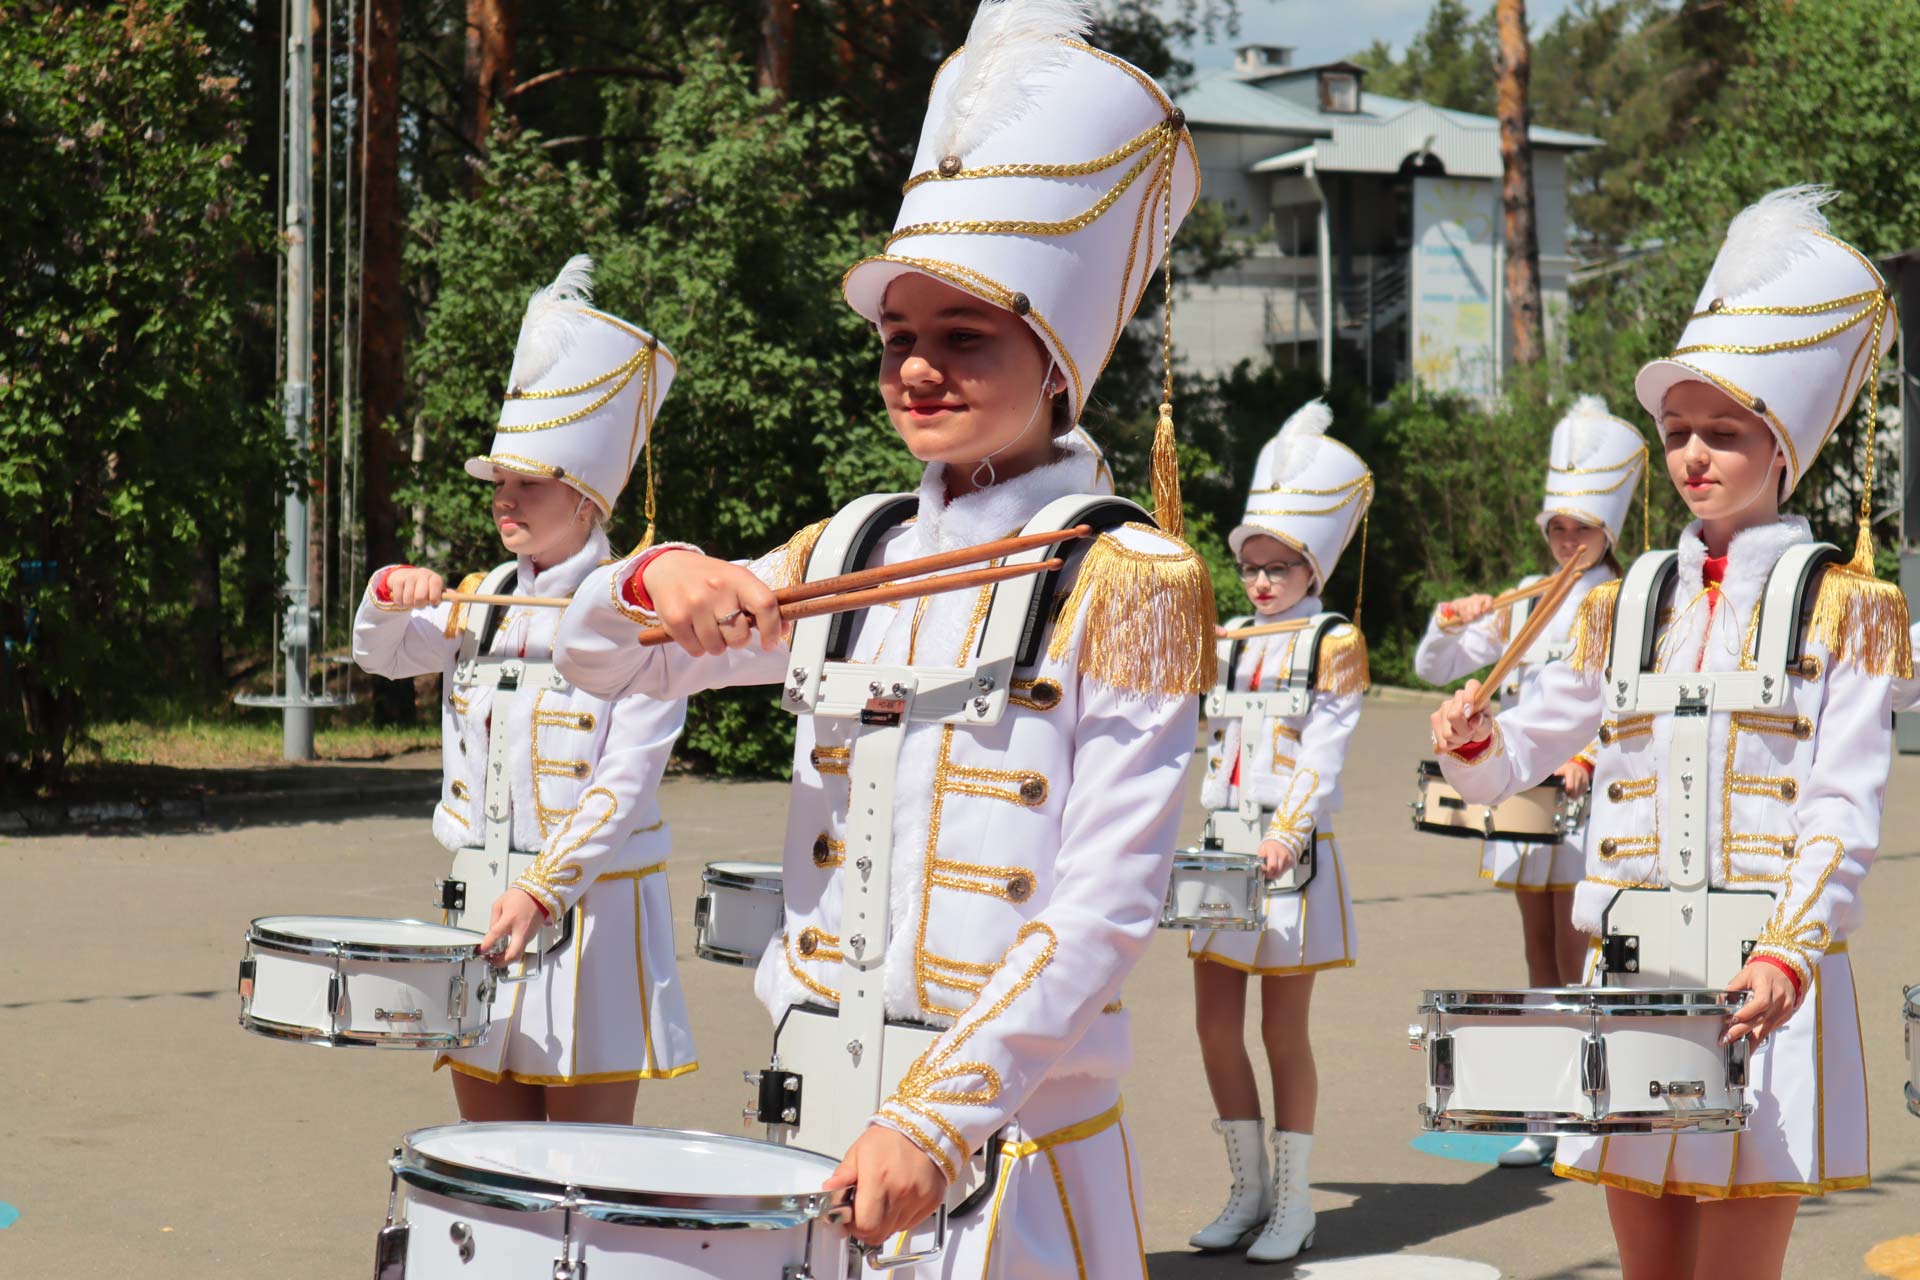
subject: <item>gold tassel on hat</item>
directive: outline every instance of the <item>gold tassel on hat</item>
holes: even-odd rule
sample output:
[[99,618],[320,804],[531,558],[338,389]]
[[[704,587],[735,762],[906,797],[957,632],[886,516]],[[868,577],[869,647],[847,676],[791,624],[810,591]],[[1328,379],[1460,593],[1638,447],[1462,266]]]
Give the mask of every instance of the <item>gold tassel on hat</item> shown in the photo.
[[646,523],[644,535],[639,544],[628,554],[628,558],[644,553],[652,547],[656,534],[656,503],[654,470],[652,454],[653,426],[652,416],[654,364],[658,348],[657,343],[649,338],[646,361],[643,367],[640,411],[645,427],[644,451],[645,465],[644,512]]
[[[1064,661],[1072,645],[1077,623],[1083,616],[1077,670],[1113,688],[1150,696],[1202,694],[1212,688],[1216,678],[1217,656],[1213,633],[1217,618],[1210,574],[1197,553],[1182,544],[1173,552],[1135,551],[1112,533],[1100,535],[1084,555],[1070,593],[1059,607],[1048,650],[1049,661]],[[1146,525],[1128,525],[1134,529],[1153,534]]]
[[1163,395],[1151,450],[1151,473],[1155,521],[1163,532],[1176,539],[1184,538],[1184,516],[1173,415],[1173,378],[1171,358],[1173,309],[1171,235],[1172,182],[1168,181],[1163,205],[1164,289],[1163,344]]

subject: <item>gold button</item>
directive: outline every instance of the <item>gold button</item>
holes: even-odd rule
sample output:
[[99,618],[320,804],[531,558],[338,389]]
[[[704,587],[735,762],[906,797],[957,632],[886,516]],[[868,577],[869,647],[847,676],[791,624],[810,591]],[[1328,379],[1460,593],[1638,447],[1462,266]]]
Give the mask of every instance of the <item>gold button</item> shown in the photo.
[[797,948],[802,956],[812,956],[817,950],[819,946],[819,935],[816,929],[810,927],[802,931],[797,942]]
[[1058,705],[1062,696],[1061,685],[1048,678],[1034,681],[1030,691],[1030,699],[1039,709],[1046,710]]
[[938,170],[943,177],[951,178],[958,174],[963,166],[960,156],[951,154],[942,158],[938,166]]
[[1624,789],[1620,782],[1616,781],[1608,785],[1607,792],[1608,798],[1612,801],[1617,802],[1621,801],[1623,797]]
[[1045,779],[1035,775],[1030,775],[1020,784],[1019,794],[1023,802],[1031,806],[1036,806],[1044,802],[1048,793],[1048,787]]
[[1216,755],[1209,758],[1209,767],[1215,769],[1219,768],[1222,762],[1221,756]]
[[1810,654],[1802,656],[1797,665],[1797,672],[1802,678],[1810,680],[1819,678],[1822,669],[1820,659],[1815,655]]
[[1212,740],[1216,742],[1222,742],[1224,739],[1224,730],[1215,730],[1212,735]]
[[585,778],[591,772],[591,766],[588,762],[582,761],[573,762],[572,769],[573,774],[578,778]]
[[1009,308],[1017,315],[1024,317],[1031,312],[1031,304],[1027,295],[1022,292],[1014,292],[1009,301]]
[[1603,745],[1609,744],[1613,741],[1615,734],[1614,729],[1609,725],[1603,724],[1598,731],[1598,739]]
[[829,861],[831,854],[829,842],[827,837],[823,832],[812,845],[812,859],[817,866],[825,866]]
[[1615,852],[1617,848],[1617,841],[1613,838],[1607,838],[1602,840],[1600,850],[1603,856],[1612,856]]
[[1725,299],[1721,297],[1716,297],[1709,302],[1707,309],[1709,313],[1716,313],[1722,310],[1725,305]]
[[1792,779],[1787,779],[1780,785],[1780,793],[1782,800],[1789,802],[1795,801],[1797,794],[1797,782]]
[[1783,845],[1783,856],[1791,858],[1793,856],[1795,848],[1795,842],[1792,838],[1788,838]]
[[1033,881],[1031,876],[1024,873],[1018,873],[1009,878],[1007,885],[1007,891],[1009,899],[1016,903],[1023,903],[1031,897],[1033,890]]
[[1812,731],[1812,721],[1808,718],[1803,716],[1796,718],[1793,728],[1793,733],[1796,738],[1803,741],[1810,738]]

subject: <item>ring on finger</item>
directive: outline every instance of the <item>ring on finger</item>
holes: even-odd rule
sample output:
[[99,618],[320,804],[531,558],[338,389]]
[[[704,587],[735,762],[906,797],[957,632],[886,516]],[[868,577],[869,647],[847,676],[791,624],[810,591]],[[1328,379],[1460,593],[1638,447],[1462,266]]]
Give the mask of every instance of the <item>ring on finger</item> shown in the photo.
[[715,619],[716,625],[724,627],[731,624],[743,616],[747,612],[743,609],[736,609],[731,612]]

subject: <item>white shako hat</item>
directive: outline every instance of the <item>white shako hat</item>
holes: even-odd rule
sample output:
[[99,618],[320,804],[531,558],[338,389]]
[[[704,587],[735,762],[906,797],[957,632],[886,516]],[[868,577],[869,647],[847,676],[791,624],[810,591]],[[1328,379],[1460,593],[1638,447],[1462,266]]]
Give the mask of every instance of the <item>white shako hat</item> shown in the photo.
[[907,272],[920,272],[1022,316],[1066,376],[1069,406],[1076,421],[1178,227],[1197,199],[1200,181],[1197,157],[1182,114],[1151,76],[1084,41],[1093,11],[1085,0],[984,0],[965,43],[937,71],[901,210],[882,254],[854,264],[842,284],[853,310],[877,325],[888,285]]
[[1294,412],[1258,455],[1242,522],[1229,533],[1228,544],[1237,557],[1246,539],[1258,533],[1273,537],[1305,555],[1313,575],[1313,592],[1323,592],[1340,556],[1364,520],[1374,493],[1373,476],[1364,462],[1347,446],[1325,436],[1334,416],[1323,400],[1313,399]]
[[1887,285],[1870,259],[1831,234],[1821,207],[1837,194],[1821,186],[1796,186],[1773,191],[1735,216],[1674,352],[1641,368],[1634,385],[1639,401],[1657,421],[1667,392],[1682,381],[1707,381],[1768,422],[1787,460],[1782,498],[1793,490],[1895,340],[1897,323]]
[[1605,401],[1595,395],[1579,396],[1553,429],[1542,509],[1535,519],[1543,533],[1553,516],[1566,515],[1606,531],[1610,547],[1618,544],[1634,499],[1642,488],[1648,463],[1648,445],[1638,428],[1608,412]]
[[[647,450],[652,426],[677,370],[673,355],[647,331],[590,306],[593,261],[585,254],[571,257],[553,282],[532,295],[521,325],[507,391],[489,453],[468,459],[465,470],[478,479],[492,479],[494,468],[560,479],[595,503],[604,518],[612,513],[637,459]],[[650,472],[646,512],[650,527],[653,515]]]

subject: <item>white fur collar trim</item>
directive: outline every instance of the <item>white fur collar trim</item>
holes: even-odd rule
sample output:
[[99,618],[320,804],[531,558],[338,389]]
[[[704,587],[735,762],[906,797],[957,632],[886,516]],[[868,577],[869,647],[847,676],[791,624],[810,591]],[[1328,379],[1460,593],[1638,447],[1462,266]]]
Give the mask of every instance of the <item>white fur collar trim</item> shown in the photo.
[[973,545],[1014,533],[1051,500],[1077,493],[1097,492],[1100,460],[1077,433],[1057,441],[1063,455],[1050,463],[948,502],[946,494],[946,464],[932,463],[925,470],[919,490],[920,502],[915,534],[920,551],[927,554]]

